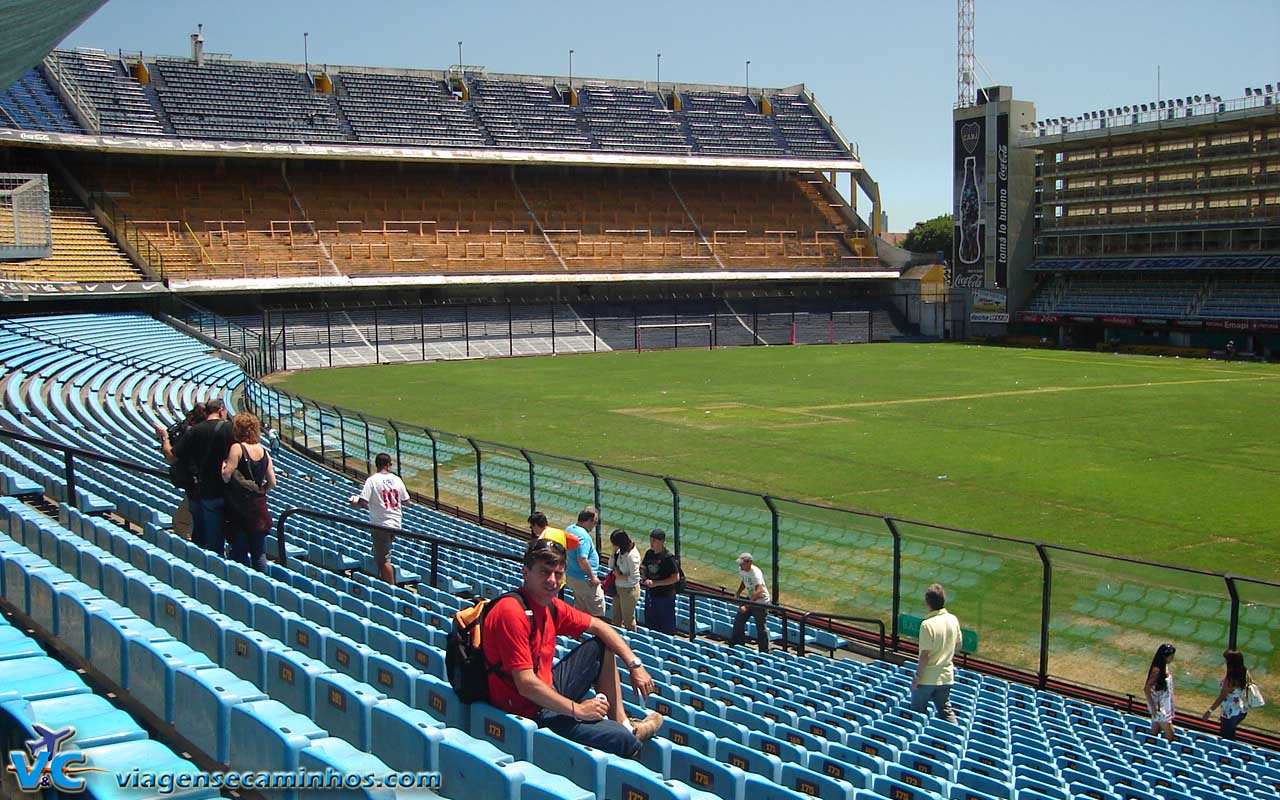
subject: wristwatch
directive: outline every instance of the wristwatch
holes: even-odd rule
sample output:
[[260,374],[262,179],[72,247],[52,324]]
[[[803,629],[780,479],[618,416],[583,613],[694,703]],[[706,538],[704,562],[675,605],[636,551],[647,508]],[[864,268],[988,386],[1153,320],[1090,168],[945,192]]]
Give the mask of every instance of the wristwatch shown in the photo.
[[630,670],[643,666],[643,661],[638,657],[636,657],[626,663],[626,667]]

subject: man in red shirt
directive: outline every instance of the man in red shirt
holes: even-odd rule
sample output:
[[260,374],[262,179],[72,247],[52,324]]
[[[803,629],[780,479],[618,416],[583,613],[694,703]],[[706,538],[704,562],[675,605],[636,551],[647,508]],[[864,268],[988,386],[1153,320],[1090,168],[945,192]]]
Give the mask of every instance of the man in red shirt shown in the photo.
[[[643,720],[628,720],[623,702],[621,683],[614,655],[622,659],[628,669],[631,686],[641,701],[655,689],[652,678],[622,637],[607,623],[561,601],[557,596],[564,579],[567,552],[561,543],[548,539],[535,539],[524,553],[523,583],[519,590],[524,606],[514,597],[500,598],[486,613],[482,629],[483,652],[491,671],[488,678],[489,702],[500,710],[529,718],[569,740],[624,757],[635,757],[641,746],[663,726],[662,715],[650,712]],[[557,635],[577,637],[587,632],[592,635],[552,667]]]

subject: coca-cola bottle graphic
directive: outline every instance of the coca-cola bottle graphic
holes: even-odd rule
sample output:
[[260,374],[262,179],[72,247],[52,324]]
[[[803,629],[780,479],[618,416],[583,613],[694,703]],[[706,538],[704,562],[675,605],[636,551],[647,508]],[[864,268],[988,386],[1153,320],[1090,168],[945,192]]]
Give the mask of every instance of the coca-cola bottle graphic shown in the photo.
[[966,264],[975,264],[981,259],[981,243],[979,225],[981,206],[976,174],[976,157],[970,156],[965,159],[963,180],[960,199],[960,240],[957,256],[960,262]]

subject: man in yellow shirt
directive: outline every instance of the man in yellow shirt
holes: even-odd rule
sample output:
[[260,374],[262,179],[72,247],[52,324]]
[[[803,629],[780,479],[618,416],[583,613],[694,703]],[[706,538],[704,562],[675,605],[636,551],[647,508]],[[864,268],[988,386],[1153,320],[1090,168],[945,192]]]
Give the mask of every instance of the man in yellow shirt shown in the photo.
[[[527,518],[534,539],[547,539],[555,542],[565,549],[568,554],[576,551],[580,543],[579,537],[560,528],[549,526],[547,518],[544,513],[535,511]],[[562,578],[560,585],[562,590],[566,584],[566,579]]]
[[935,582],[926,589],[925,602],[929,611],[922,623],[919,636],[919,653],[916,672],[912,685],[911,707],[913,711],[924,712],[931,699],[939,717],[948,722],[956,722],[956,716],[949,699],[954,679],[953,659],[961,644],[961,628],[957,618],[945,609],[946,596],[944,588]]

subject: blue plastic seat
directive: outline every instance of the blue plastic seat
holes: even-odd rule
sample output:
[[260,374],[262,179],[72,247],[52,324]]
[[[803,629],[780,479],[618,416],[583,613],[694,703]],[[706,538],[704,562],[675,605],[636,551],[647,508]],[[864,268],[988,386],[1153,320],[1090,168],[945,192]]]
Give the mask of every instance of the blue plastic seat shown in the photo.
[[14,700],[0,705],[0,729],[12,732],[15,739],[38,739],[33,725],[38,724],[49,730],[57,731],[69,727],[75,727],[75,736],[69,743],[80,750],[107,744],[145,739],[147,735],[128,714],[117,709],[104,698],[89,692],[34,701]]
[[149,643],[173,641],[172,637],[164,630],[135,616],[129,618],[107,617],[100,614],[89,617],[90,654],[94,665],[113,683],[125,689],[130,688],[129,677],[129,642],[133,640]]
[[606,767],[605,790],[602,797],[609,798],[649,798],[649,800],[700,800],[716,796],[698,790],[694,790],[680,782],[670,780],[640,764],[625,759],[611,759]]
[[[180,775],[192,775],[184,781],[194,785],[196,776],[203,774],[194,764],[177,756],[166,746],[153,740],[142,739],[134,741],[113,743],[83,750],[88,766],[101,765],[105,772],[87,772],[82,775],[86,784],[85,795],[96,800],[162,800],[167,797],[176,800],[217,800],[220,796],[218,790],[207,788],[177,788],[182,779],[176,779]],[[133,765],[155,774],[170,774],[175,776],[175,788],[169,793],[158,789],[140,790],[120,786],[117,779],[117,770],[128,776],[130,768],[122,768],[121,765]]]
[[448,682],[431,675],[424,674],[417,677],[414,687],[414,698],[412,706],[428,713],[435,718],[445,723],[449,727],[467,731],[470,727],[470,707],[459,700]]
[[324,652],[322,660],[335,670],[362,682],[367,681],[367,660],[372,651],[367,645],[353,642],[335,633],[325,637],[323,642]]
[[876,794],[894,800],[936,800],[937,795],[932,791],[922,787],[914,786],[886,776],[877,776],[873,783],[873,788]]
[[670,777],[700,790],[707,791],[725,800],[744,800],[746,772],[730,764],[717,762],[709,756],[690,747],[676,744],[672,746],[670,757]]
[[823,800],[852,800],[859,791],[848,781],[819,773],[798,764],[783,764],[782,784],[785,788],[792,789],[810,797],[817,797]]
[[924,789],[940,796],[945,796],[949,790],[950,781],[932,774],[921,772],[899,764],[889,764],[886,770],[887,777],[917,789]]
[[475,739],[489,742],[499,749],[510,754],[518,761],[530,761],[532,757],[532,738],[538,727],[532,720],[503,712],[487,703],[477,702],[470,705],[470,733]]
[[300,752],[316,740],[325,738],[327,733],[308,718],[289,709],[279,702],[270,699],[240,703],[232,706],[230,712],[230,761],[237,769],[262,771],[298,769]]
[[[980,794],[1001,800],[1013,800],[1013,787],[1007,778],[1000,778],[993,775],[983,774],[962,767],[956,774],[956,781],[958,785],[972,789]],[[951,796],[954,796],[954,788]]]
[[267,653],[281,647],[280,643],[252,630],[241,628],[229,628],[224,631],[223,656],[219,663],[238,676],[261,687],[267,685]]
[[693,726],[703,730],[723,740],[731,741],[744,746],[747,742],[750,731],[744,725],[726,720],[707,712],[697,711],[692,721]]
[[510,755],[499,750],[487,742],[442,740],[439,745],[439,771],[441,775],[441,794],[447,797],[466,797],[478,800],[520,800],[520,785],[524,782],[525,770],[514,764],[514,759]]
[[312,720],[335,736],[341,738],[362,749],[368,749],[369,745],[372,707],[387,697],[368,685],[341,673],[330,672],[315,677]]
[[712,734],[694,727],[689,724],[679,722],[675,720],[667,720],[662,728],[661,735],[670,741],[672,745],[689,747],[709,757],[714,757],[715,738]]
[[871,787],[874,776],[881,773],[876,772],[864,765],[851,763],[837,758],[830,754],[810,753],[807,760],[807,769],[826,777],[845,781],[855,788],[859,789]]
[[717,760],[735,767],[747,773],[762,776],[775,783],[781,781],[782,769],[782,760],[776,756],[761,752],[735,740],[720,738],[716,744]]
[[766,754],[775,756],[785,763],[792,763],[807,766],[808,752],[803,746],[793,744],[776,737],[756,731],[751,731],[748,735],[747,746]]
[[203,669],[179,669],[174,676],[174,725],[188,740],[222,764],[229,764],[230,710],[240,703],[261,701],[267,699],[259,688],[224,669],[214,667]]
[[293,710],[310,717],[314,715],[315,681],[319,676],[334,672],[330,667],[297,651],[286,648],[272,649],[266,653],[266,682],[264,687],[271,698],[281,702]]
[[175,692],[175,676],[177,671],[184,668],[199,669],[214,667],[213,663],[204,654],[194,650],[182,642],[174,640],[151,642],[140,639],[131,639],[128,644],[129,676],[129,692],[134,699],[169,723],[174,722]]
[[421,710],[415,709],[398,700],[388,699],[376,704],[371,710],[370,751],[396,770],[409,772],[424,771],[438,771],[440,742],[448,735],[456,737],[464,735],[459,731],[445,728],[444,724]]

